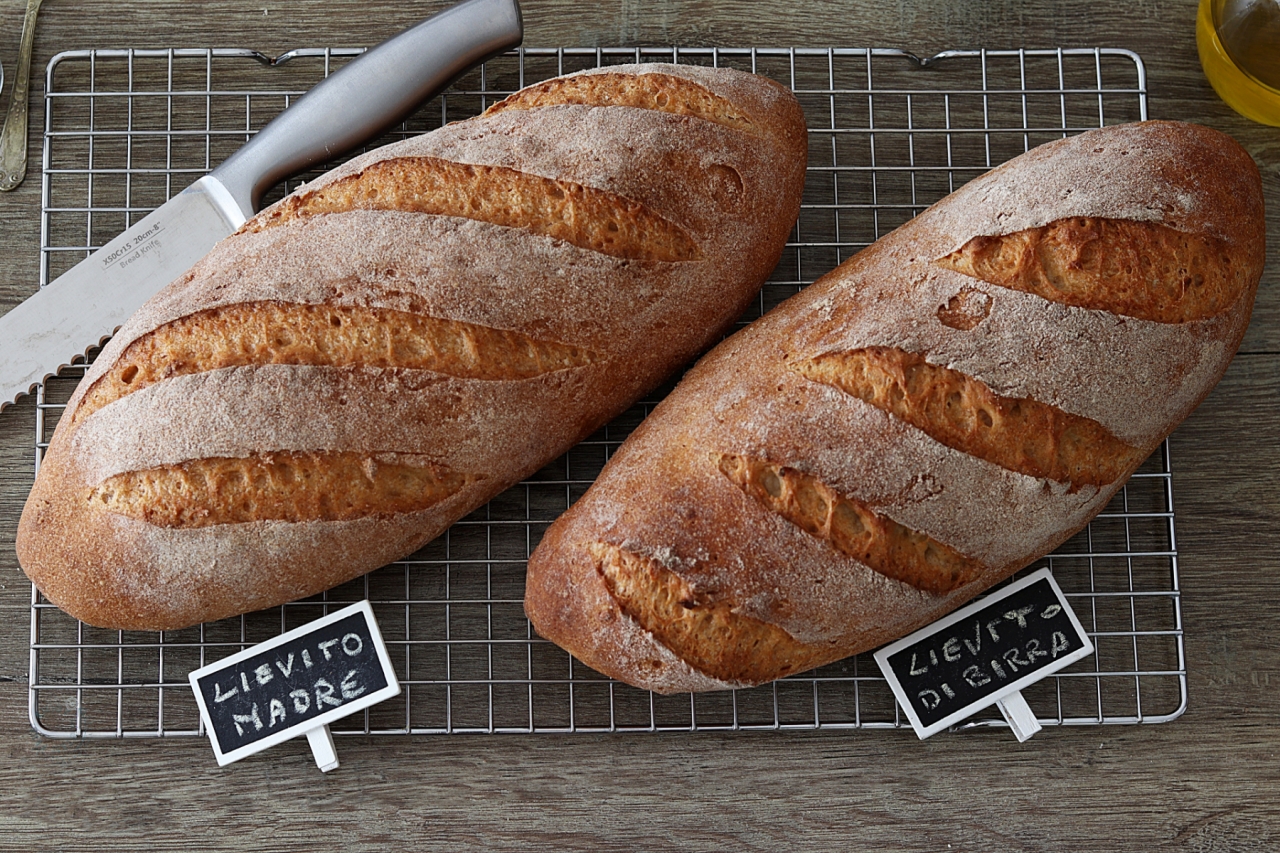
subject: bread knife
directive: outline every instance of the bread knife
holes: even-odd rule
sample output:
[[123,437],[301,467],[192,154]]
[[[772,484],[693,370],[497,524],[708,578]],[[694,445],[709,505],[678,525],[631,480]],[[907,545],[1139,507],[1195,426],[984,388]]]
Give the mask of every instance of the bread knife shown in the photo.
[[261,130],[230,158],[0,318],[0,410],[109,338],[146,300],[187,271],[219,241],[235,232],[258,208],[264,192],[286,177],[349,152],[386,131],[474,65],[521,42],[524,33],[518,0],[467,0],[432,17],[364,53],[314,87]]

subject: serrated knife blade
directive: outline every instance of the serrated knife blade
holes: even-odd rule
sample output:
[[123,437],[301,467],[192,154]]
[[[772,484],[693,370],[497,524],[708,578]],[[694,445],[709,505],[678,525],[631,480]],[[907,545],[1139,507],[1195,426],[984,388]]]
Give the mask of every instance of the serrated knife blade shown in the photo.
[[0,319],[0,410],[112,335],[142,304],[197,263],[219,240],[235,232],[257,210],[263,194],[283,178],[353,150],[387,130],[474,65],[521,42],[522,20],[517,0],[465,0],[368,51],[324,80],[272,121],[223,164],[165,203]]
[[152,295],[187,271],[221,239],[233,233],[247,218],[216,177],[205,176],[8,313],[0,318],[0,409],[57,371],[105,340]]

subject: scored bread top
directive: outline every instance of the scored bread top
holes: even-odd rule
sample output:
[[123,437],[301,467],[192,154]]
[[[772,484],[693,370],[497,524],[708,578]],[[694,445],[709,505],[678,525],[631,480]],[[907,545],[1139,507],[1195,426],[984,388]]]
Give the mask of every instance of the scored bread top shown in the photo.
[[[643,109],[568,104],[486,115],[381,148],[340,166],[258,215],[183,278],[131,317],[91,369],[82,387],[90,387],[115,353],[158,326],[199,310],[256,299],[298,302],[325,301],[340,286],[342,300],[389,307],[411,295],[428,300],[409,309],[451,319],[512,329],[530,307],[550,321],[599,324],[635,290],[558,293],[555,280],[563,269],[585,266],[646,278],[675,276],[690,280],[706,274],[707,263],[690,270],[670,270],[639,260],[617,259],[524,229],[449,214],[436,230],[468,228],[472,246],[442,245],[431,232],[436,215],[396,215],[372,201],[355,200],[356,210],[303,217],[280,237],[270,225],[309,197],[385,163],[418,158],[503,169],[604,192],[686,232],[703,257],[715,257],[718,273],[731,276],[761,261],[755,242],[762,220],[772,222],[769,212],[794,202],[762,179],[777,168],[786,169],[791,187],[803,173],[803,147],[781,150],[772,143],[705,120]],[[470,299],[478,283],[511,281],[512,257],[530,257],[548,270],[537,277],[538,292],[500,300]],[[376,220],[377,241],[371,248],[357,245],[361,218]],[[779,99],[769,120],[795,128],[799,113],[777,114],[787,102]],[[330,267],[314,276],[304,266],[317,263]],[[431,274],[443,264],[451,265],[448,278]],[[670,288],[651,285],[644,289],[656,296]],[[438,308],[431,296],[454,296]],[[780,226],[775,224],[768,243],[777,243]],[[616,156],[626,156],[629,168],[620,168]],[[618,152],[614,157],[598,157],[600,151]],[[323,220],[328,225],[296,229]],[[777,84],[759,84],[771,92]]]
[[[1233,140],[1204,127],[1155,122],[1090,132],[1044,146],[966,185],[712,351],[617,451],[589,492],[552,526],[530,561],[526,608],[538,632],[564,645],[584,662],[633,684],[666,692],[768,680],[879,645],[938,616],[1060,544],[1099,511],[1134,469],[1210,390],[1230,361],[1248,322],[1264,256],[1261,194],[1257,168]],[[663,608],[658,598],[615,593],[644,587],[683,600],[683,612]],[[646,640],[621,652],[617,623],[638,625]],[[1149,309],[1174,293],[1179,317],[1153,319]],[[742,659],[745,637],[772,665],[761,670]],[[961,252],[977,238],[1005,242],[975,254]],[[672,656],[699,663],[694,672],[667,664]],[[1146,268],[1112,262],[1147,254]]]
[[[618,349],[615,317],[633,311],[637,330],[647,327],[669,303],[705,286],[709,266],[717,275],[735,277],[762,260],[754,246],[759,214],[794,202],[761,178],[781,165],[793,187],[803,165],[803,125],[796,105],[777,84],[745,75],[656,65],[612,68],[612,77],[695,78],[706,95],[724,100],[715,90],[727,86],[731,95],[760,91],[744,109],[760,126],[780,126],[790,148],[783,150],[708,120],[643,108],[595,108],[588,101],[501,112],[496,105],[489,114],[373,151],[336,168],[250,220],[238,235],[220,244],[204,261],[129,319],[90,370],[77,393],[90,389],[133,341],[183,317],[225,306],[268,301],[393,309],[500,330],[519,330],[538,340],[575,345],[575,338],[599,352]],[[377,167],[405,163],[418,167],[425,158],[448,167],[467,166],[505,170],[516,176],[584,188],[627,205],[620,213],[643,216],[687,234],[698,254],[715,258],[716,264],[664,264],[613,256],[537,230],[495,223],[466,210],[426,216],[382,203],[404,176],[377,173]],[[307,200],[354,179],[375,192],[374,198],[345,197],[348,210],[307,212]],[[474,175],[445,174],[440,190],[474,189]],[[608,289],[597,284],[602,274],[632,280]],[[597,152],[626,152],[627,168]],[[523,192],[542,197],[547,188],[530,184]],[[639,241],[653,240],[652,226],[636,236]],[[774,225],[771,244],[788,225]],[[720,294],[708,291],[707,297],[724,305]],[[483,289],[491,298],[474,298]]]
[[1257,216],[1261,202],[1255,187],[1257,168],[1247,153],[1229,137],[1200,126],[1168,121],[1148,121],[1104,128],[1040,146],[976,178],[964,187],[968,205],[949,205],[934,211],[931,227],[945,255],[974,237],[1009,234],[1070,217],[1103,217],[1138,222],[1156,222],[1190,234],[1202,233],[1215,236],[1231,244],[1244,246],[1261,238]]
[[[939,202],[912,222],[911,240],[885,240],[850,260],[839,275],[830,276],[811,292],[814,319],[803,327],[817,345],[830,352],[880,345],[926,354],[929,361],[978,377],[1002,396],[1031,398],[1096,421],[1118,438],[1140,448],[1153,443],[1186,415],[1232,356],[1239,341],[1241,308],[1251,306],[1256,282],[1247,275],[1231,275],[1214,314],[1184,322],[1164,322],[1074,305],[1071,300],[1004,287],[958,271],[952,254],[978,237],[1001,237],[1084,216],[1147,224],[1158,230],[1146,247],[1156,258],[1168,231],[1211,240],[1219,251],[1214,260],[1254,274],[1264,252],[1262,202],[1253,186],[1258,171],[1246,152],[1229,139],[1203,127],[1166,122],[1149,122],[1090,132],[1039,147],[967,184],[956,201]],[[937,313],[965,294],[982,302],[980,334],[941,321]],[[1177,266],[1150,271],[1160,294],[1185,273]],[[1105,304],[1116,277],[1101,269],[1097,278]],[[878,265],[903,271],[895,277],[857,274]],[[895,305],[895,323],[886,323],[879,306],[888,299]]]
[[[20,562],[50,599],[93,624],[142,628],[176,627],[312,594],[409,553],[471,509],[565,451],[705,347],[736,319],[776,263],[800,206],[806,150],[803,116],[795,100],[776,84],[737,71],[625,66],[508,107],[370,152],[326,174],[259,214],[130,318],[96,360],[67,406],[24,514],[19,537]],[[650,99],[644,102],[616,93],[630,86]]]

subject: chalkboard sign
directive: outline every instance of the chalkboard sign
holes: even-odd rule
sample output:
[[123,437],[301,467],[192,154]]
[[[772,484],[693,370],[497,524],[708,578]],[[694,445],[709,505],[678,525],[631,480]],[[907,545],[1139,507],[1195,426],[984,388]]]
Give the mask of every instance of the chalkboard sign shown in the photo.
[[918,735],[923,739],[1009,696],[1034,682],[1092,653],[1093,646],[1048,569],[1042,569],[876,652],[875,657]]
[[362,601],[193,672],[189,676],[218,761],[222,766],[319,727],[400,693],[400,688],[368,601]]

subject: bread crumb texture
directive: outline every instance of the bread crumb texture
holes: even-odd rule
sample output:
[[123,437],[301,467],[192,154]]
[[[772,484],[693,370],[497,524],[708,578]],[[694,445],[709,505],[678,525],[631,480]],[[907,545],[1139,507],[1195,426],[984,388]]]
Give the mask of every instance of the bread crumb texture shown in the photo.
[[501,166],[464,164],[433,157],[401,157],[375,162],[357,174],[342,178],[314,191],[295,194],[244,226],[249,233],[284,224],[304,217],[358,210],[396,211],[462,217],[530,231],[586,249],[622,259],[675,262],[697,260],[700,256],[697,245],[685,231],[635,200],[566,180],[555,180]]
[[790,468],[759,459],[722,453],[717,459],[718,469],[747,494],[810,534],[828,542],[837,550],[885,576],[935,595],[946,594],[974,580],[983,570],[983,565],[923,533],[912,530],[869,508],[865,503],[840,494],[816,478]]
[[175,465],[114,475],[89,491],[86,499],[91,509],[119,514],[165,528],[194,528],[259,521],[344,521],[370,516],[421,511],[449,497],[465,485],[465,477],[449,469],[403,453],[390,457],[344,452],[294,453],[290,452],[241,458],[204,458]]
[[1215,317],[1230,308],[1249,285],[1250,272],[1246,264],[1233,264],[1231,247],[1224,241],[1207,233],[1191,234],[1152,222],[1074,216],[1006,235],[973,237],[958,250],[934,262],[940,266],[1003,287],[1037,295],[1054,302],[1087,309],[1104,310],[1134,318],[1165,323],[1183,323]]
[[169,323],[134,341],[85,397],[74,416],[79,420],[125,395],[170,378],[231,367],[271,364],[416,369],[479,380],[518,380],[590,364],[595,356],[582,348],[534,339],[520,333],[389,309],[318,304],[296,304],[268,301],[233,304],[195,313]]
[[[656,561],[612,545],[594,543],[588,546],[611,596],[626,615],[687,664],[702,673],[725,682],[756,683],[820,665],[832,656],[827,646],[804,644],[782,629],[738,612],[732,602],[724,600],[711,591],[701,591]],[[661,661],[650,661],[650,668],[662,667]]]
[[598,106],[623,106],[697,117],[754,135],[761,135],[761,129],[728,100],[713,93],[691,80],[658,73],[637,74],[597,73],[550,80],[527,88],[490,107],[485,114],[509,110],[524,110],[553,105],[568,104]]
[[971,331],[981,324],[990,314],[993,303],[991,296],[966,285],[937,310],[936,315],[942,324],[956,330]]
[[1146,457],[1144,452],[1117,439],[1098,422],[1031,399],[1000,396],[981,381],[958,371],[927,362],[923,355],[892,347],[870,347],[858,350],[826,354],[797,363],[793,368],[810,380],[834,386],[918,428],[942,444],[1024,475],[1080,486],[1101,486],[1113,483]]

